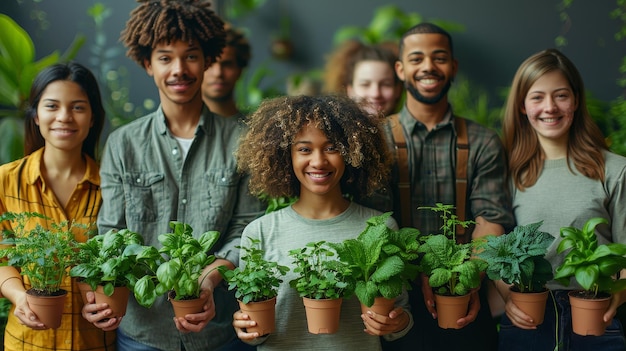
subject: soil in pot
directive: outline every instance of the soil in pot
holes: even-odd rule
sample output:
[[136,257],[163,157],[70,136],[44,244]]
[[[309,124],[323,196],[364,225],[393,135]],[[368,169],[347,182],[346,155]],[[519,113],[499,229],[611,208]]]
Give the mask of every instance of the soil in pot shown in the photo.
[[258,302],[252,302],[245,304],[238,300],[241,311],[249,315],[251,320],[255,321],[257,324],[256,326],[247,328],[248,333],[257,332],[262,336],[275,332],[275,309],[276,299],[275,297],[269,300]]
[[469,294],[461,296],[448,296],[435,294],[435,299],[438,324],[440,328],[447,329],[460,329],[457,323],[457,320],[467,315],[470,296]]
[[571,307],[573,332],[582,336],[590,335],[599,336],[604,334],[607,324],[603,320],[603,316],[609,306],[611,296],[608,294],[600,294],[595,298],[586,297],[584,291],[573,291],[568,293]]
[[113,312],[111,316],[115,318],[124,316],[126,311],[130,290],[126,287],[114,287],[114,293],[110,296],[108,296],[104,293],[103,286],[97,286],[95,293],[95,299],[96,303],[107,303],[109,307]]
[[29,289],[26,296],[29,307],[46,326],[53,329],[59,328],[61,324],[63,312],[67,295],[67,291],[62,289],[53,295],[43,295],[38,291],[31,289]]
[[343,299],[312,299],[303,297],[303,301],[307,318],[308,331],[313,334],[331,334],[336,333],[339,328],[339,322],[342,303]]
[[188,314],[194,314],[202,312],[204,310],[204,306],[207,300],[198,298],[185,300],[175,300],[174,298],[176,295],[174,291],[170,291],[168,294],[168,298],[172,305],[174,310],[175,317],[184,317]]
[[513,288],[510,288],[512,302],[521,310],[532,318],[535,326],[542,324],[544,320],[546,302],[550,291],[546,289],[545,291],[536,293],[522,293]]

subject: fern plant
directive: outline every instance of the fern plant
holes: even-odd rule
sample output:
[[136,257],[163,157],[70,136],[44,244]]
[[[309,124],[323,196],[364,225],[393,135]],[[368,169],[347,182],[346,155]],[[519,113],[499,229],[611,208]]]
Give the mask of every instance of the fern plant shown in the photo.
[[499,236],[488,236],[479,246],[477,256],[487,263],[486,273],[491,280],[501,280],[508,284],[513,284],[514,289],[519,292],[540,292],[545,290],[545,284],[553,278],[552,266],[545,258],[546,251],[555,239],[551,234],[539,230],[543,222],[543,221],[515,227],[510,233]]
[[383,297],[392,299],[400,295],[404,288],[410,289],[409,282],[415,278],[418,272],[418,267],[414,262],[418,257],[418,251],[419,243],[417,239],[419,232],[416,228],[404,228],[397,230],[390,229],[386,224],[391,215],[391,211],[368,219],[366,227],[356,239],[350,239],[338,244],[331,244],[338,254],[340,260],[347,263],[352,270],[353,276],[357,281],[355,289],[356,295],[360,302],[369,307],[372,306],[376,297]]
[[422,242],[418,251],[423,254],[420,264],[420,270],[429,277],[429,283],[436,293],[443,295],[456,295],[461,296],[469,293],[471,289],[477,288],[480,284],[480,273],[487,267],[483,260],[472,259],[473,243],[456,243],[455,227],[459,225],[466,227],[474,221],[460,221],[452,212],[454,206],[438,203],[433,207],[420,207],[420,209],[428,209],[440,213],[443,220],[442,233],[438,234],[432,234],[422,238]]

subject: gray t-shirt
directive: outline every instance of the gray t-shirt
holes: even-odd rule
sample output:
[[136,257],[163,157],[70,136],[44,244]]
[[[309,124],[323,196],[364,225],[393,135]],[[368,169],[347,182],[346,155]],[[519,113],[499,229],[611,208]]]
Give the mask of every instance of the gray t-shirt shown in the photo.
[[[338,333],[332,334],[309,334],[307,327],[304,305],[296,290],[289,286],[289,281],[297,277],[292,270],[284,278],[279,288],[276,307],[276,331],[257,347],[259,351],[331,350],[357,350],[361,351],[381,349],[379,338],[365,333],[358,299],[354,296],[343,301]],[[338,216],[330,219],[317,220],[305,218],[296,213],[291,206],[264,216],[250,223],[244,230],[241,243],[245,246],[250,243],[249,238],[259,239],[266,258],[293,269],[292,260],[287,254],[290,250],[304,247],[308,243],[323,240],[337,243],[349,238],[356,238],[366,226],[367,219],[382,213],[351,202],[347,210]],[[396,305],[402,306],[409,312],[408,295],[405,293],[396,300]],[[397,225],[394,219],[389,226],[397,230]],[[399,333],[394,337],[399,337],[404,334]]]

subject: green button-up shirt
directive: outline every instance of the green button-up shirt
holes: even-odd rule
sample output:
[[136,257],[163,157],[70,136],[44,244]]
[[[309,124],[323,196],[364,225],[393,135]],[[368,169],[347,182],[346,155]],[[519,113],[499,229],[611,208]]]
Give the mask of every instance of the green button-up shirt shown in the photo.
[[[239,250],[235,248],[239,243],[244,226],[262,214],[264,209],[259,201],[248,194],[248,177],[238,173],[234,155],[243,126],[236,119],[218,117],[204,107],[191,147],[184,159],[178,143],[167,128],[165,117],[160,106],[156,111],[112,132],[107,141],[101,165],[101,184],[103,203],[98,218],[98,227],[101,234],[113,228],[127,228],[142,234],[146,244],[161,248],[157,238],[159,234],[170,232],[169,222],[175,220],[190,224],[198,236],[206,230],[215,230],[221,233],[220,241],[214,246],[216,256],[237,264],[239,260]],[[235,337],[231,324],[232,314],[237,307],[233,294],[220,286],[213,292],[218,314],[200,333],[181,334],[175,327],[172,308],[165,297],[160,297],[150,309],[141,308],[131,296],[127,313],[120,326],[125,334],[142,343],[165,350],[180,350],[182,341],[187,351],[204,350],[213,350]]]

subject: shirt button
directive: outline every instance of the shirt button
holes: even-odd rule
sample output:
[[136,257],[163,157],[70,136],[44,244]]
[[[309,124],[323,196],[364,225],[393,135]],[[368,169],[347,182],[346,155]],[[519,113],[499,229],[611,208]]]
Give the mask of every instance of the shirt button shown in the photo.
[[226,180],[226,178],[224,177],[220,179],[222,180],[220,181],[225,182]]
[[140,177],[139,179],[138,177],[136,180],[137,183],[140,183],[141,181]]
[[181,201],[184,205],[185,203],[186,205],[187,201],[186,199],[182,199]]
[[172,152],[173,155],[177,155],[178,151],[177,149],[173,149]]

